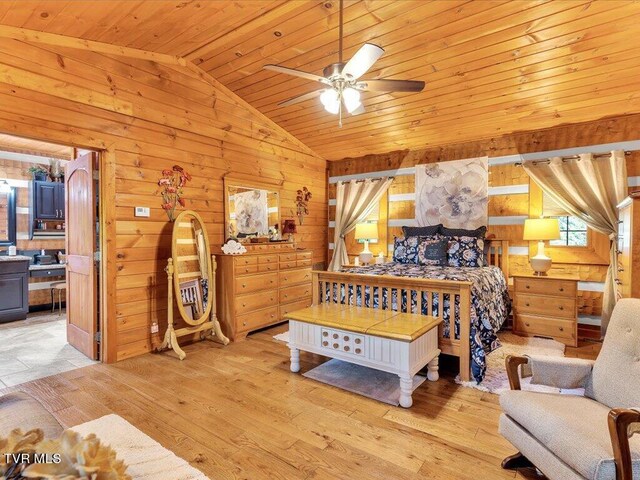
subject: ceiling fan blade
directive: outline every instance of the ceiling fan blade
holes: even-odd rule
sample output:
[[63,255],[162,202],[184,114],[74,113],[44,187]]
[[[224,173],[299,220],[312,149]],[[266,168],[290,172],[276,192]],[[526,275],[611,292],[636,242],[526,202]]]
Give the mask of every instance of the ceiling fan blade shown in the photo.
[[378,80],[364,80],[357,83],[355,87],[361,90],[385,92],[419,92],[423,90],[425,86],[425,81],[401,80],[394,80],[380,79]]
[[375,44],[365,43],[354,55],[347,63],[342,70],[343,75],[351,79],[357,79],[367,72],[382,55],[385,50]]
[[290,68],[284,67],[277,65],[268,64],[263,66],[264,69],[277,72],[295,76],[322,83],[327,84],[331,84],[326,78],[310,73]]
[[324,90],[317,90],[291,98],[285,101],[279,103],[278,106],[287,106],[295,104],[311,99],[315,98],[321,95]]

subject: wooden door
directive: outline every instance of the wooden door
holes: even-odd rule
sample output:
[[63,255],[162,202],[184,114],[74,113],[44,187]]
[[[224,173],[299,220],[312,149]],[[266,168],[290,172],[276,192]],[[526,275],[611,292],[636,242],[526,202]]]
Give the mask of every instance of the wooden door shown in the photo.
[[97,300],[98,296],[97,271],[94,254],[96,250],[96,190],[93,173],[97,164],[97,154],[92,152],[82,155],[67,164],[65,177],[66,195],[65,207],[66,211],[67,299],[67,342],[92,359],[97,359],[98,351],[96,335],[98,328]]

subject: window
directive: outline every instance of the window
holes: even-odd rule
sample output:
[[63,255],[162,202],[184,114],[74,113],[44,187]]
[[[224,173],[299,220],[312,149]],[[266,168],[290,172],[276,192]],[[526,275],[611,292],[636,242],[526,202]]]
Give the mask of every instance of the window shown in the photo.
[[586,223],[577,217],[569,216],[555,216],[559,221],[561,239],[550,241],[550,245],[555,246],[586,247],[588,243],[587,236],[587,227]]

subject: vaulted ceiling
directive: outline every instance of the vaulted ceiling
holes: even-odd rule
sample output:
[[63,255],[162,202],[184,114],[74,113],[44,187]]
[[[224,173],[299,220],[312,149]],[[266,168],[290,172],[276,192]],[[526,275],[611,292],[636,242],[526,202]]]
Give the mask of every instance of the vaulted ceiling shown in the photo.
[[326,158],[331,159],[450,143],[597,119],[602,117],[640,112],[640,53],[636,45],[640,34],[640,2],[611,0],[466,1],[462,0],[345,0],[344,47],[347,60],[365,41],[378,44],[387,51],[364,78],[391,78],[424,80],[428,84],[422,93],[363,93],[366,114],[347,118],[339,130],[336,116],[326,113],[317,99],[288,107],[278,107],[279,101],[320,88],[320,84],[263,70],[263,64],[274,63],[319,74],[325,66],[337,60],[338,34],[338,0],[256,0],[52,1],[18,0],[0,2],[0,24],[48,32],[184,57],[199,66]]

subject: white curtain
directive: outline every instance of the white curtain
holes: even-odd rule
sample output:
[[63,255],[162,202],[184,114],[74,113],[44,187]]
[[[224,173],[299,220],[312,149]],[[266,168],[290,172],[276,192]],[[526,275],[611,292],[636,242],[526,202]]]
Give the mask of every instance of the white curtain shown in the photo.
[[614,151],[609,155],[595,157],[591,154],[581,154],[579,160],[564,161],[558,157],[551,158],[549,162],[524,162],[523,166],[532,179],[541,187],[544,192],[570,215],[581,219],[592,229],[607,235],[611,239],[610,252],[610,261],[607,273],[603,298],[602,332],[603,336],[609,323],[610,316],[617,299],[616,275],[618,270],[616,251],[617,247],[618,219],[616,206],[627,196],[627,177],[625,156],[623,151]]
[[347,249],[344,239],[345,235],[355,228],[356,224],[361,222],[370,214],[389,187],[393,179],[388,177],[379,179],[353,180],[349,182],[339,182],[336,187],[336,204],[334,246],[333,256],[328,268],[329,271],[339,271],[342,265],[348,263]]

